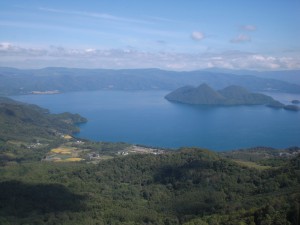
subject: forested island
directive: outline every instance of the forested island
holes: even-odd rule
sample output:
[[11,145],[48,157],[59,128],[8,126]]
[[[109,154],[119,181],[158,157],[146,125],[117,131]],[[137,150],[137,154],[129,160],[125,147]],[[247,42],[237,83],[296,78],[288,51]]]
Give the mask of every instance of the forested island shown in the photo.
[[229,86],[223,89],[217,91],[212,88],[204,83],[196,87],[190,86],[186,86],[176,89],[164,97],[170,101],[187,104],[198,105],[226,106],[249,105],[264,105],[275,108],[284,108],[284,109],[297,111],[300,109],[296,106],[288,105],[286,106],[273,98],[264,94],[258,93],[253,93],[240,86],[234,85]]
[[76,123],[87,122],[82,116],[68,113],[60,114],[50,114],[48,110],[36,106],[14,101],[7,98],[0,98],[0,224],[104,224],[176,224],[192,225],[199,224],[214,224],[218,225],[237,224],[286,224],[297,225],[300,221],[300,149],[296,147],[285,149],[275,149],[263,147],[219,153],[199,148],[182,148],[177,150],[155,149],[123,143],[114,143],[94,142],[73,137],[73,133],[78,131]]

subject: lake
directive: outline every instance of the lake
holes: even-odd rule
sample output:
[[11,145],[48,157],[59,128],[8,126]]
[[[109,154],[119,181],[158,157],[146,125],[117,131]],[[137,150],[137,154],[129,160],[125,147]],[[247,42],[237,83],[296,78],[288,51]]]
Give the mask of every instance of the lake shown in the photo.
[[[80,126],[81,130],[77,137],[99,141],[118,142],[125,142],[158,147],[175,148],[186,146],[194,146],[206,148],[218,151],[259,146],[266,146],[278,148],[284,148],[292,146],[300,146],[300,112],[287,111],[282,109],[274,109],[263,106],[241,106],[229,107],[195,106],[173,103],[163,99],[168,91],[92,91],[88,92],[74,92],[55,95],[32,95],[14,96],[13,98],[20,101],[36,104],[42,107],[47,108],[53,113],[69,112],[78,113],[87,118],[88,122]],[[276,94],[279,100],[287,98],[285,94]],[[300,95],[287,96],[291,98],[300,99]]]

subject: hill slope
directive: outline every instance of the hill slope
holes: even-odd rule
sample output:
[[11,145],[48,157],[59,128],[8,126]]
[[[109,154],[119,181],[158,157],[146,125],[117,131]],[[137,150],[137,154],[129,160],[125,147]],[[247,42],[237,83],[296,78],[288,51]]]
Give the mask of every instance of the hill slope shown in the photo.
[[225,99],[222,95],[215,91],[210,87],[206,84],[203,84],[195,88],[188,86],[180,88],[167,95],[166,98],[167,99],[171,101],[176,101],[184,103],[193,104],[221,104],[223,103]]
[[[54,146],[62,141],[62,135],[71,134],[80,130],[74,124],[86,122],[86,119],[77,114],[66,113],[58,114],[50,114],[48,110],[39,107],[35,105],[26,104],[2,97],[0,97],[0,165],[2,160],[6,161],[7,158],[15,158],[19,160],[29,158],[39,157],[49,150],[50,146]],[[32,148],[28,146],[34,146]]]
[[86,122],[86,119],[77,114],[66,113],[58,114],[50,114],[48,110],[39,107],[35,105],[32,105],[20,103],[7,98],[2,97],[0,100],[0,136],[2,140],[13,138],[14,139],[25,140],[29,138],[36,137],[44,138],[46,137],[58,135],[59,133],[66,134],[70,134],[79,131],[77,127],[73,124]]

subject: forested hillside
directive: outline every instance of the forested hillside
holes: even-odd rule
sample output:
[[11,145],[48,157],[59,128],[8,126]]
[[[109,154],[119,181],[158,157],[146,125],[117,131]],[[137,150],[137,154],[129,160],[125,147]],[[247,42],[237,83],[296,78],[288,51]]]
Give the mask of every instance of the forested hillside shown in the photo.
[[114,159],[103,161],[96,165],[77,163],[70,164],[36,163],[30,163],[1,167],[0,218],[1,224],[151,224],[295,224],[299,224],[300,178],[300,160],[299,156],[285,161],[283,166],[258,169],[243,166],[229,159],[225,159],[210,151],[197,149],[183,149],[179,151],[161,155],[133,155],[118,157]]
[[[58,114],[50,114],[48,110],[39,107],[35,105],[24,104],[16,102],[5,98],[1,98],[0,101],[1,126],[0,127],[1,137],[6,139],[11,137],[16,138],[16,133],[23,135],[25,139],[29,135],[42,138],[43,137],[47,137],[50,135],[54,135],[58,133],[63,133],[70,134],[74,132],[78,132],[80,130],[73,124],[86,122],[86,119],[77,114],[66,113]],[[17,137],[22,139],[23,137]]]
[[48,110],[39,107],[35,105],[31,105],[15,101],[11,99],[0,96],[0,162],[8,160],[23,160],[33,158],[41,158],[51,147],[59,145],[64,139],[61,137],[80,131],[74,124],[86,122],[86,119],[77,114],[66,113],[58,114],[50,114]]

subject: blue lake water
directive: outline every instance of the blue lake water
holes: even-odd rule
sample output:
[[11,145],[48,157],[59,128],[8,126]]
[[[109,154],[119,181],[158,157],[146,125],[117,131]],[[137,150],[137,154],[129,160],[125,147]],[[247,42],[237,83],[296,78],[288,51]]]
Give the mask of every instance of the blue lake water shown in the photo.
[[[244,148],[258,146],[266,146],[278,148],[284,148],[292,146],[300,146],[300,112],[287,111],[282,109],[274,109],[263,106],[214,107],[194,106],[172,103],[163,98],[169,92],[163,91],[93,91],[89,92],[75,92],[56,95],[37,95],[15,96],[13,98],[20,101],[36,104],[42,107],[50,109],[51,113],[71,112],[80,114],[88,119],[88,123],[81,125],[81,132],[76,136],[98,141],[125,142],[153,146],[173,148],[184,146],[197,146],[219,151],[224,150]],[[284,101],[286,95],[276,96]],[[291,98],[300,99],[300,95],[296,95]]]

